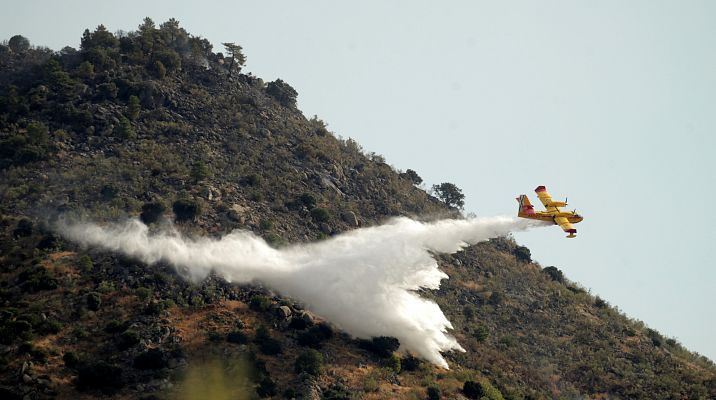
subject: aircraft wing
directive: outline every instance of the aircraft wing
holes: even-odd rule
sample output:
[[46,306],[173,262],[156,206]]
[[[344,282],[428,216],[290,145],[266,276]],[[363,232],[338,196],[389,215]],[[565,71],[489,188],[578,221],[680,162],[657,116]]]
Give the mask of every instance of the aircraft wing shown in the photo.
[[576,230],[569,221],[566,217],[554,217],[554,222],[560,226],[566,233],[569,233],[569,237],[571,238],[576,236]]
[[536,195],[537,193],[539,199],[545,207],[547,212],[560,212],[559,207],[563,207],[567,205],[566,202],[557,202],[553,201],[551,196],[546,190],[545,186],[539,186],[535,189]]

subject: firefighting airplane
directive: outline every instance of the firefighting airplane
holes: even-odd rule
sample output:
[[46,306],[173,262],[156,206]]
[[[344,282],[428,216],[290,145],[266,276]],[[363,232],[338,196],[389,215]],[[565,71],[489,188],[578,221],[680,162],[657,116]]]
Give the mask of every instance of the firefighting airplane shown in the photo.
[[539,199],[547,210],[543,212],[535,212],[534,207],[530,202],[526,195],[521,195],[516,199],[519,203],[518,213],[518,217],[551,222],[561,227],[566,232],[570,234],[566,238],[575,238],[577,230],[573,228],[572,223],[578,223],[582,221],[583,217],[575,211],[569,212],[560,211],[560,207],[566,207],[568,202],[553,201],[550,195],[546,190],[545,186],[538,186],[535,190]]

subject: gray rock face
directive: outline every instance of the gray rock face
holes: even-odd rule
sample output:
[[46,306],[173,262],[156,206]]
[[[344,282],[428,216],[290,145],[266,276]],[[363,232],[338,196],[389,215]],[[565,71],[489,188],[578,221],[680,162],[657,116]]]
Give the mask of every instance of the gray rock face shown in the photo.
[[348,212],[343,212],[341,215],[342,220],[348,224],[352,227],[359,227],[360,225],[356,215],[353,211],[346,211]]
[[276,313],[279,318],[286,320],[290,318],[292,314],[292,313],[291,309],[287,306],[281,306],[276,309]]

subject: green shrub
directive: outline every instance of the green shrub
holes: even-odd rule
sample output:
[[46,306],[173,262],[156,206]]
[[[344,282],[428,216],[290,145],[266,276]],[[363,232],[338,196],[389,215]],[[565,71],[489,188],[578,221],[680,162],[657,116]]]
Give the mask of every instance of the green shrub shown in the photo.
[[146,300],[150,297],[152,293],[152,289],[145,287],[138,287],[134,292],[135,295],[141,300]]
[[134,139],[137,137],[133,127],[132,127],[131,123],[126,117],[122,117],[119,122],[117,126],[114,127],[113,134],[117,137],[129,140]]
[[190,221],[197,217],[200,213],[201,209],[199,203],[191,199],[183,198],[184,199],[179,199],[174,202],[172,208],[176,218],[178,222]]
[[210,171],[208,167],[205,162],[200,160],[193,164],[191,172],[191,177],[195,182],[199,182],[204,180],[210,177]]
[[86,300],[87,308],[90,310],[94,311],[98,311],[100,308],[102,302],[101,299],[101,295],[96,292],[92,292],[86,295]]
[[311,327],[308,331],[300,333],[297,338],[297,343],[302,346],[316,348],[320,347],[321,342],[331,338],[333,335],[333,330],[329,325],[325,323],[321,323],[321,324]]
[[308,209],[312,209],[316,206],[317,202],[317,199],[312,194],[308,193],[303,193],[299,198],[300,203]]
[[86,255],[81,255],[77,260],[77,266],[80,272],[87,273],[92,271],[94,266],[92,261],[90,257]]
[[275,80],[277,81],[270,82],[267,84],[266,91],[269,95],[279,101],[279,103],[285,106],[289,107],[293,107],[296,103],[296,99],[298,94],[296,90],[287,83],[280,79]]
[[111,321],[105,326],[104,331],[108,333],[118,333],[123,332],[128,328],[129,324],[128,322],[121,322],[114,320],[112,321]]
[[112,82],[100,84],[97,88],[97,95],[99,99],[104,100],[112,100],[116,98],[118,94],[118,89],[115,83]]
[[331,218],[330,214],[328,210],[323,208],[316,207],[312,209],[311,209],[310,213],[312,218],[314,221],[319,223],[328,222]]
[[387,358],[391,356],[399,347],[400,343],[398,339],[394,337],[382,336],[378,337],[374,337],[370,340],[364,340],[359,343],[361,347],[372,352],[382,358]]
[[499,390],[498,390],[488,382],[485,380],[478,382],[470,381],[466,381],[463,386],[463,394],[470,399],[491,400],[504,400],[504,398]]
[[517,246],[514,251],[514,254],[518,261],[526,263],[530,263],[531,261],[531,254],[530,250],[526,247],[522,246]]
[[264,231],[272,229],[273,225],[272,221],[264,218],[265,219],[261,219],[259,223],[259,228]]
[[128,108],[127,115],[128,119],[133,121],[137,119],[141,110],[140,100],[136,95],[130,95],[128,102]]
[[595,307],[600,308],[605,308],[608,306],[607,302],[598,296],[596,296],[594,303]]
[[418,358],[412,355],[408,355],[402,359],[401,362],[401,370],[406,371],[415,371],[419,369],[422,363],[422,361]]
[[165,368],[168,366],[168,357],[166,353],[159,349],[155,348],[141,353],[135,358],[133,363],[133,367],[140,370],[153,370]]
[[268,376],[264,376],[259,383],[258,387],[256,388],[256,392],[259,397],[264,398],[274,396],[277,394],[277,387],[275,382]]
[[166,76],[167,70],[163,63],[161,61],[157,60],[152,64],[151,72],[152,71],[153,72],[155,77],[161,80],[162,79]]
[[76,367],[79,363],[80,361],[78,356],[74,352],[70,351],[64,353],[63,358],[64,363],[66,367],[72,368]]
[[393,353],[384,361],[384,366],[391,371],[395,373],[400,373],[401,369],[401,360],[398,355],[397,355]]
[[13,232],[13,236],[16,238],[23,237],[27,237],[33,234],[33,224],[31,220],[27,218],[21,218],[18,222]]
[[266,355],[274,355],[279,354],[283,352],[281,342],[273,338],[267,338],[260,343],[259,348],[262,353]]
[[427,394],[428,400],[440,400],[441,398],[441,393],[439,389],[439,388],[432,386],[427,388]]
[[317,351],[313,349],[309,349],[309,350],[302,352],[296,359],[294,367],[294,371],[298,374],[305,372],[311,375],[317,376],[321,373],[323,361],[322,355]]
[[474,329],[473,335],[478,342],[484,342],[487,338],[489,335],[489,331],[488,329],[485,325],[481,324]]
[[414,184],[416,185],[420,185],[423,181],[423,180],[415,171],[411,169],[407,169],[405,172],[400,175],[401,177],[410,181]]
[[26,270],[19,274],[18,279],[21,287],[24,291],[32,293],[44,290],[52,290],[57,288],[58,284],[55,278],[51,276],[49,272],[43,267],[37,265]]
[[226,340],[230,343],[243,344],[249,343],[248,342],[248,336],[242,332],[240,331],[234,331],[227,334]]
[[251,310],[263,312],[267,310],[271,306],[271,301],[268,297],[260,295],[255,295],[250,298],[249,305]]
[[250,187],[258,186],[260,185],[262,180],[260,176],[255,174],[250,174],[239,179],[239,183],[243,186],[252,186]]
[[142,205],[142,211],[140,215],[140,220],[146,224],[150,224],[158,221],[163,214],[166,208],[161,202],[149,202]]
[[548,266],[543,269],[542,272],[546,273],[552,280],[560,283],[564,283],[565,282],[563,272],[557,268],[553,266]]
[[125,330],[120,336],[117,343],[118,350],[125,350],[130,348],[134,346],[140,342],[139,334],[135,331],[131,330]]
[[80,389],[99,389],[106,393],[112,393],[121,388],[124,384],[122,379],[123,369],[113,364],[103,361],[84,363],[78,367],[78,379],[77,383]]

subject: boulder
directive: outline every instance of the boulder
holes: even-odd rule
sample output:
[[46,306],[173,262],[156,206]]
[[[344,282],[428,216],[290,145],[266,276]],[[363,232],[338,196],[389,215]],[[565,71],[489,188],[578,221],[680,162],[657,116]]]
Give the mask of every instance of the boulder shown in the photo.
[[352,227],[359,227],[359,222],[356,215],[353,211],[346,211],[348,212],[343,212],[341,215],[342,220],[348,224]]

